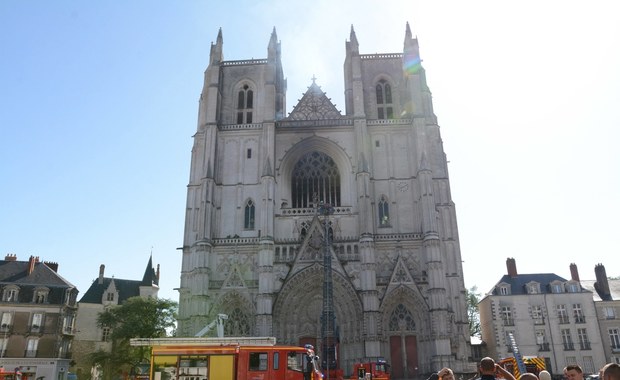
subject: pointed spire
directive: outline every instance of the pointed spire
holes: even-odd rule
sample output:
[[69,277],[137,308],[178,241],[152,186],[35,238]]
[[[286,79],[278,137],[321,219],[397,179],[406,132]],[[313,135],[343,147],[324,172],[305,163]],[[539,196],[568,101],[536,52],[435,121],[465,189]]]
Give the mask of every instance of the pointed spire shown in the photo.
[[141,284],[141,285],[152,286],[153,284],[157,285],[158,281],[154,270],[152,264],[152,254],[151,254],[148,261],[143,278]]
[[410,74],[414,74],[418,73],[421,69],[421,60],[419,51],[419,47],[417,38],[413,38],[410,26],[408,22],[406,24],[406,29],[405,38],[404,42],[403,67],[406,73]]
[[353,25],[351,25],[350,37],[348,42],[346,42],[347,51],[351,51],[350,52],[359,54],[359,45],[354,29]]
[[273,62],[276,60],[278,51],[279,51],[279,44],[277,39],[277,35],[275,25],[274,27],[269,41],[268,48],[268,60]]
[[406,28],[405,41],[409,39],[412,39],[412,35],[409,23],[407,21],[406,23]]
[[210,58],[210,62],[211,64],[218,63],[222,61],[223,61],[223,44],[222,29],[220,26],[216,40],[216,43],[211,43]]

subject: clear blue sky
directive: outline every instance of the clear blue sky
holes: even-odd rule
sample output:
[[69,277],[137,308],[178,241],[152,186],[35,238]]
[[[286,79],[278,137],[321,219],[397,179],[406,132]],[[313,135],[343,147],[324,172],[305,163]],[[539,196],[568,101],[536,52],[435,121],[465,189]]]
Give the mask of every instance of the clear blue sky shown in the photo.
[[466,284],[487,291],[505,272],[505,258],[514,256],[520,273],[553,272],[568,278],[570,262],[577,263],[582,279],[592,279],[595,263],[606,264],[608,275],[618,276],[617,220],[620,213],[620,111],[620,6],[614,1],[512,1],[307,1],[98,1],[0,1],[0,254],[13,253],[25,260],[31,255],[59,263],[59,272],[84,294],[103,263],[109,276],[140,279],[150,254],[162,267],[161,296],[176,299],[179,282],[185,201],[193,133],[196,128],[198,99],[211,44],[222,26],[225,59],[264,58],[273,26],[281,42],[285,75],[288,79],[287,109],[289,113],[316,74],[317,82],[343,112],[343,49],[353,23],[362,53],[401,52],[407,20],[419,41],[450,167],[453,200],[456,204]]

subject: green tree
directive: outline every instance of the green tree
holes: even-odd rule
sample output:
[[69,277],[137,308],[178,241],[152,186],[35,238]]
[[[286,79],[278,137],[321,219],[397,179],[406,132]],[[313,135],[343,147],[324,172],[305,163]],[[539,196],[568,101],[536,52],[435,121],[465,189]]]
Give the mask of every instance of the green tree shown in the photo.
[[93,364],[97,366],[102,370],[104,380],[112,380],[120,373],[124,371],[130,372],[135,365],[148,359],[149,353],[148,347],[133,347],[129,345],[130,338],[155,338],[167,336],[167,331],[171,331],[175,327],[176,321],[177,303],[173,300],[149,298],[133,297],[128,299],[121,305],[111,307],[98,315],[97,324],[100,328],[109,328],[111,332],[110,339],[112,347],[110,351],[98,351],[91,354],[90,358]]
[[481,295],[478,291],[477,286],[474,286],[467,290],[466,289],[467,312],[468,313],[469,325],[470,336],[481,337],[481,333],[480,318],[478,304],[480,300]]

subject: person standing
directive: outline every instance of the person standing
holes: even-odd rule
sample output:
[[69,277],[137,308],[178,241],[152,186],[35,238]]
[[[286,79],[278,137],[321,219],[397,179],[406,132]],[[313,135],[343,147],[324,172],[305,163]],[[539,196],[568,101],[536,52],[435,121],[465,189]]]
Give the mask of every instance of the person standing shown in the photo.
[[565,376],[566,380],[584,380],[583,373],[583,371],[579,365],[573,364],[575,365],[569,365],[565,367],[563,371]]
[[508,371],[498,364],[490,357],[486,357],[481,359],[479,366],[480,380],[496,380],[496,375],[501,374],[504,379],[509,380],[516,380],[514,376]]

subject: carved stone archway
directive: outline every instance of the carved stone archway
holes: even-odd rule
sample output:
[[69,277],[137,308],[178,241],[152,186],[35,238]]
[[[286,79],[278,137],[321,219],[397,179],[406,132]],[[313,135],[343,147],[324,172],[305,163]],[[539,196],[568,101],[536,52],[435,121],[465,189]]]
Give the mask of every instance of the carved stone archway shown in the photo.
[[[274,304],[273,315],[273,331],[279,343],[298,345],[301,338],[312,337],[320,338],[321,330],[320,320],[322,308],[323,265],[316,263],[301,270],[289,277],[283,285]],[[340,340],[341,367],[346,368],[354,358],[358,357],[363,350],[362,338],[363,334],[363,315],[361,302],[358,295],[350,282],[338,272],[334,271],[333,276],[334,308]]]

